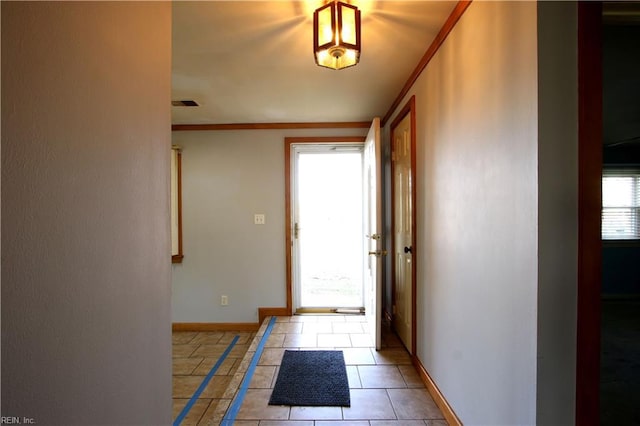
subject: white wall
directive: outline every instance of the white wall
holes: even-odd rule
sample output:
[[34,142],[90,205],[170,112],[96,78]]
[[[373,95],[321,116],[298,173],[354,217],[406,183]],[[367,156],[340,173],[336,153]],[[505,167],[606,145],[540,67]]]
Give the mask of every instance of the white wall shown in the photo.
[[158,425],[171,423],[171,386],[169,188],[171,33],[171,3],[35,2],[2,2],[2,416],[27,416],[40,425],[126,425]]
[[[257,323],[257,307],[286,307],[284,145],[285,136],[360,136],[366,134],[367,129],[303,129],[299,130],[257,130],[173,132],[173,143],[182,146],[183,220],[183,237],[184,259],[182,264],[173,264],[173,322]],[[266,214],[266,224],[258,226],[253,224],[255,212]],[[229,296],[229,306],[220,306],[220,295]]]
[[473,2],[407,96],[416,95],[417,127],[417,302],[418,318],[417,355],[464,424],[469,425],[519,425],[536,423],[536,369],[538,254],[538,190],[537,35],[536,2]]

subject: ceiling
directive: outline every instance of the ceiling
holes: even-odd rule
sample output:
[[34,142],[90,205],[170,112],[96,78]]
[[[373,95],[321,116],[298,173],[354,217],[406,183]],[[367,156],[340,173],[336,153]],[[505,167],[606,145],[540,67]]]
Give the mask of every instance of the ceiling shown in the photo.
[[631,3],[608,3],[604,4],[603,51],[603,140],[604,146],[610,149],[609,155],[614,152],[621,158],[640,160],[640,76],[638,72],[640,65],[640,2]]
[[352,0],[362,11],[362,51],[360,63],[354,67],[337,71],[315,65],[312,46],[313,10],[323,4],[322,0],[299,1],[231,1],[173,2],[173,49],[172,100],[196,100],[198,107],[172,106],[172,124],[203,124],[370,121],[375,116],[384,116],[455,6],[457,1],[390,1]]

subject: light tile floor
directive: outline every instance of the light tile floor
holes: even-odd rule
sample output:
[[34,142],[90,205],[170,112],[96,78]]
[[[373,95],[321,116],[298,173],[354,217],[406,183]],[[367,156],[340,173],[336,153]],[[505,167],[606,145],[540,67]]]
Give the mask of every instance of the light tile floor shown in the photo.
[[[383,335],[383,349],[376,352],[366,330],[365,316],[304,315],[289,317],[279,317],[267,341],[234,424],[249,426],[341,426],[345,425],[378,426],[396,425],[401,426],[443,426],[447,424],[411,363],[410,357],[396,336],[387,330]],[[345,356],[351,396],[351,407],[305,407],[269,406],[268,401],[279,370],[279,366],[285,350],[310,349],[341,349]],[[239,388],[268,322],[268,317],[247,348],[244,358],[224,361],[227,369],[220,368],[217,384],[210,383],[203,395],[182,424],[218,425]],[[176,372],[188,372],[200,357],[200,363],[215,355],[217,343],[197,343],[208,337],[194,335],[190,338],[184,333],[174,333],[174,354],[179,360],[174,359],[174,419],[186,403],[187,393],[198,386],[182,376],[177,379]],[[192,373],[209,369],[215,361],[209,360],[207,365],[193,367]],[[222,383],[228,386],[222,391]]]
[[224,414],[228,405],[228,399],[223,398],[225,393],[236,373],[256,333],[227,331],[229,332],[173,332],[173,374],[172,378],[173,388],[173,417],[174,421],[221,356],[225,351],[235,336],[240,337],[225,360],[220,366],[211,380],[180,425],[183,426],[206,424],[220,413]]

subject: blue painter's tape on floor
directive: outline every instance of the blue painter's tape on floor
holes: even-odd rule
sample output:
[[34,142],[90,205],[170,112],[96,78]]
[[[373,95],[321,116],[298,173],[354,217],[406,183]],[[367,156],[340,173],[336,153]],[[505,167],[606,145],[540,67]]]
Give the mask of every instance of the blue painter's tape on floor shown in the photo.
[[239,335],[236,335],[213,367],[204,379],[200,385],[194,393],[191,398],[174,421],[173,426],[179,426],[208,384],[215,374],[218,369],[225,360],[239,339]]
[[237,394],[229,408],[221,423],[224,426],[232,426],[239,411],[247,391],[250,382],[267,340],[273,328],[277,318],[273,315],[260,341]]

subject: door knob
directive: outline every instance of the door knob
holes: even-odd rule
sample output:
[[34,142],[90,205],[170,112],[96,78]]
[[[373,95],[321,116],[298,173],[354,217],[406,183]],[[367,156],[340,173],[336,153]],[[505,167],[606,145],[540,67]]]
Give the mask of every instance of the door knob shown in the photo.
[[412,253],[412,247],[408,246],[410,247],[405,246],[404,248],[404,252],[405,254],[410,253]]
[[377,251],[369,251],[368,254],[370,255],[374,255],[378,257],[379,256],[385,256],[387,255],[387,251],[385,250],[379,250]]

